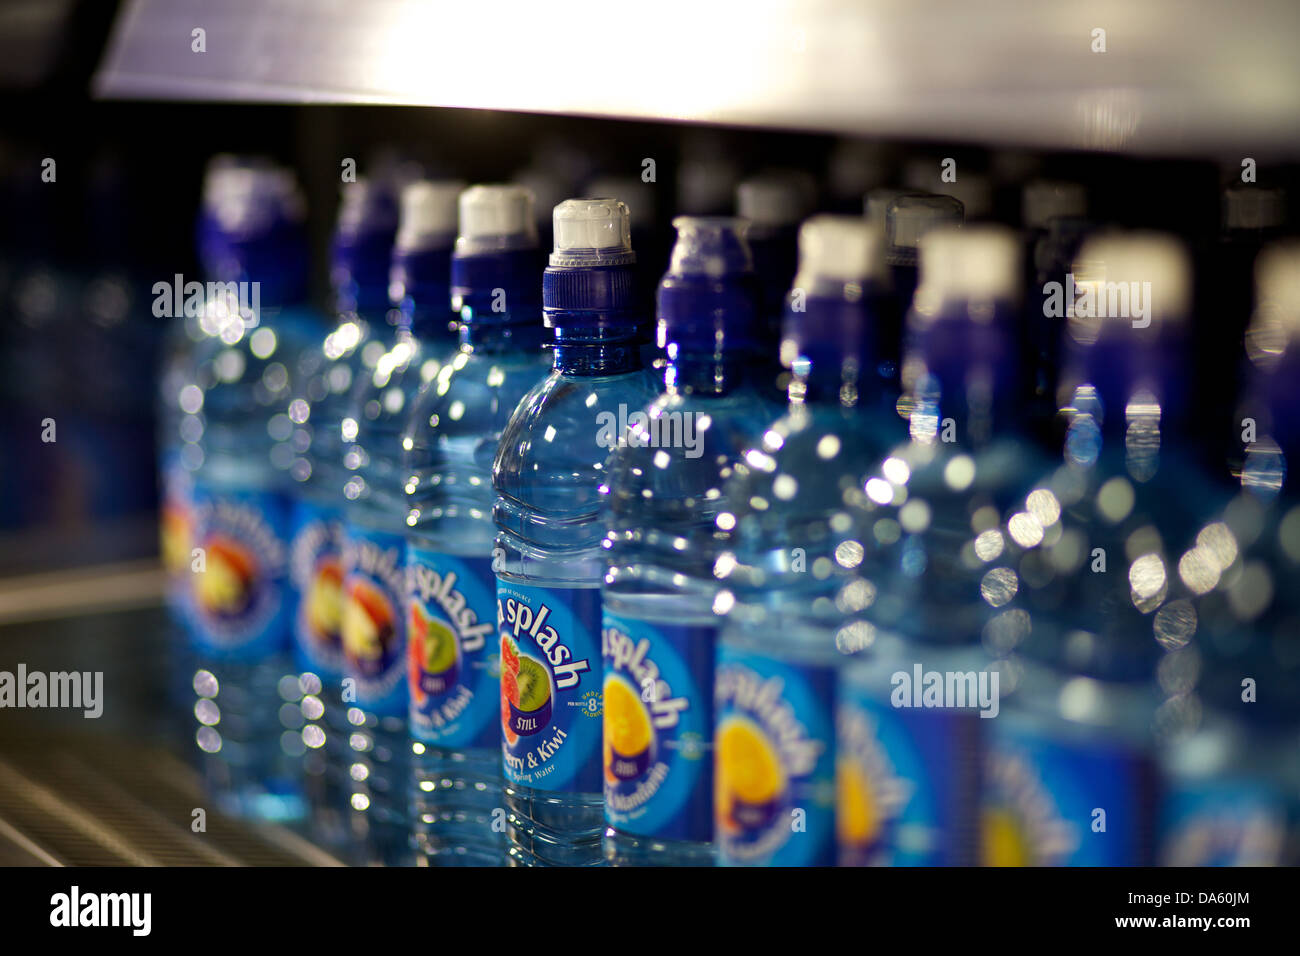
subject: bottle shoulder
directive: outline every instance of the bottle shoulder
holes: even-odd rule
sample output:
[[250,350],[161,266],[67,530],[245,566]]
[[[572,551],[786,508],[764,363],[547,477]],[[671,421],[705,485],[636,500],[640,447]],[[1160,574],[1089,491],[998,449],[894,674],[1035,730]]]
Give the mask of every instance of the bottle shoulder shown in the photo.
[[590,377],[572,376],[553,370],[525,394],[510,417],[502,436],[496,469],[504,474],[522,474],[533,470],[538,463],[553,462],[561,469],[571,469],[576,475],[602,471],[610,452],[617,444],[620,422],[625,423],[632,413],[644,410],[657,394],[657,385],[648,369],[615,376]]
[[422,383],[412,402],[405,423],[405,434],[415,446],[428,446],[441,437],[463,437],[473,434],[499,436],[522,399],[545,380],[549,365],[546,355],[536,353],[490,353],[459,349],[444,361],[437,372]]

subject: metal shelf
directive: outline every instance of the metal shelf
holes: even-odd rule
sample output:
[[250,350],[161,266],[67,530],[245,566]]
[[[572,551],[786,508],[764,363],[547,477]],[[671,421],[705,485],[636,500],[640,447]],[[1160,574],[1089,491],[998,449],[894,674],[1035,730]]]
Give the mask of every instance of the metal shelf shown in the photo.
[[[1220,0],[981,0],[657,0],[651,5],[588,0],[541,3],[505,0],[346,0],[224,0],[130,0],[122,9],[94,87],[99,97],[118,98],[444,106],[754,126],[851,134],[1155,154],[1292,158],[1300,156],[1300,5],[1291,0],[1225,3]],[[195,28],[205,30],[206,53],[191,51]],[[1106,30],[1106,52],[1092,52],[1096,28]]]

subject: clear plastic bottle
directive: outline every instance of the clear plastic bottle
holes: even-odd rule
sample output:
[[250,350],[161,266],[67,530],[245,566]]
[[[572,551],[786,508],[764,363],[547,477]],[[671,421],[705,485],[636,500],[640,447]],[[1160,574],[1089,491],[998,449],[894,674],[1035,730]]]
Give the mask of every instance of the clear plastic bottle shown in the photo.
[[904,194],[887,203],[885,215],[885,259],[888,265],[888,289],[893,301],[889,308],[879,310],[878,352],[881,357],[881,374],[885,377],[887,394],[897,397],[907,387],[901,380],[905,330],[905,318],[912,305],[918,282],[918,249],[921,238],[931,230],[944,226],[960,226],[964,221],[963,207],[959,201],[947,195]]
[[344,185],[331,252],[331,281],[337,325],[297,356],[293,397],[287,407],[295,429],[292,474],[296,482],[290,564],[296,606],[293,613],[294,651],[300,674],[306,753],[303,767],[316,837],[346,857],[359,859],[362,844],[352,830],[363,823],[351,806],[352,782],[351,715],[364,722],[364,713],[344,700],[345,661],[341,632],[343,608],[343,522],[344,488],[349,476],[343,462],[346,451],[356,432],[343,433],[355,384],[369,375],[386,349],[375,330],[387,327],[390,258],[398,223],[397,201],[388,190],[365,178]]
[[300,819],[306,808],[294,762],[302,753],[297,683],[289,656],[291,600],[287,571],[293,427],[285,411],[292,388],[287,360],[319,335],[324,323],[306,304],[307,255],[300,198],[290,174],[269,168],[234,169],[215,209],[210,251],[215,281],[228,284],[209,288],[200,323],[205,335],[196,357],[198,394],[186,392],[194,401],[190,439],[198,451],[181,457],[196,463],[193,490],[193,540],[203,559],[194,565],[189,604],[197,670],[193,678],[199,747],[207,756],[204,771],[222,809],[241,815],[280,820]]
[[[174,722],[189,740],[188,714],[193,705],[192,681],[195,668],[187,629],[191,615],[193,526],[193,471],[201,460],[201,450],[195,441],[202,431],[201,406],[202,391],[198,379],[199,355],[207,334],[201,325],[202,312],[184,309],[170,320],[164,333],[158,393],[158,466],[160,497],[160,554],[167,577],[166,600],[173,630],[168,667],[168,693],[182,719]],[[215,213],[238,180],[237,168],[247,163],[222,154],[211,160],[205,173],[196,236],[199,258],[205,277],[216,277],[219,266],[220,232]]]
[[1250,369],[1239,412],[1249,431],[1236,432],[1245,441],[1240,493],[1228,503],[1219,521],[1210,524],[1186,563],[1201,598],[1195,640],[1171,650],[1160,676],[1162,688],[1169,696],[1166,721],[1178,729],[1163,750],[1158,862],[1164,865],[1295,865],[1300,856],[1300,599],[1289,583],[1300,579],[1300,496],[1286,466],[1300,457],[1300,242],[1267,245],[1256,263],[1255,309],[1245,338]]
[[642,362],[638,332],[646,319],[635,306],[628,210],[615,199],[566,200],[554,210],[555,245],[543,282],[544,314],[554,336],[552,372],[523,398],[504,430],[494,465],[498,616],[501,633],[503,754],[510,862],[526,865],[594,865],[602,862],[601,837],[604,826],[601,759],[601,584],[606,560],[601,545],[607,530],[605,462],[629,415],[647,406],[657,392],[653,378]]
[[1195,459],[1196,423],[1187,413],[1187,322],[1191,301],[1190,264],[1184,248],[1173,238],[1155,233],[1102,234],[1085,242],[1074,264],[1080,297],[1068,311],[1064,394],[1070,394],[1063,464],[1038,482],[1060,505],[1059,531],[1037,546],[1038,558],[1021,562],[1015,582],[1032,617],[1032,628],[1000,634],[1000,649],[1009,655],[1003,681],[1001,714],[993,723],[985,772],[983,856],[990,865],[1148,865],[1154,860],[1157,793],[1156,748],[1174,712],[1162,708],[1162,691],[1155,678],[1169,651],[1185,645],[1197,631],[1199,563],[1209,554],[1185,555],[1216,535],[1205,523],[1222,505]]
[[[1000,680],[993,664],[1005,632],[1029,627],[1028,615],[1015,599],[1015,580],[1025,552],[1054,531],[1061,509],[1046,491],[1030,495],[1047,465],[1026,437],[1018,384],[1021,371],[1018,352],[1020,252],[1014,233],[1002,227],[978,226],[932,230],[920,243],[921,282],[909,320],[915,352],[908,356],[911,440],[894,449],[865,483],[867,506],[857,514],[861,540],[872,542],[858,579],[841,595],[845,611],[870,625],[871,646],[848,666],[838,721],[839,838],[841,863],[880,865],[973,865],[979,861],[979,806],[982,741],[999,710]],[[935,675],[955,691],[951,697],[931,693]]]
[[503,865],[506,851],[503,828],[500,663],[493,550],[495,533],[491,468],[503,429],[520,400],[549,372],[551,356],[542,347],[540,259],[531,192],[517,185],[474,186],[460,195],[460,232],[452,262],[452,295],[461,323],[459,351],[415,400],[403,441],[406,470],[410,725],[413,752],[413,828],[418,865]]
[[665,389],[608,459],[611,531],[605,544],[609,561],[603,594],[604,709],[605,857],[613,865],[713,865],[712,775],[713,677],[718,621],[712,609],[718,587],[713,572],[723,538],[716,526],[717,515],[729,506],[722,490],[738,458],[782,412],[771,394],[778,346],[760,318],[757,286],[743,220],[680,217],[674,221],[678,238],[658,295],[659,330],[667,352]]
[[765,337],[775,340],[779,338],[786,297],[798,266],[798,226],[815,208],[816,186],[807,174],[790,170],[775,170],[746,179],[736,187],[736,214],[750,222],[747,238],[752,252],[755,273],[759,280],[761,317],[766,326]]
[[356,707],[350,710],[355,728],[349,738],[355,756],[350,769],[354,828],[362,829],[366,858],[387,865],[412,864],[409,804],[410,743],[406,720],[409,701],[407,682],[406,547],[406,472],[402,462],[405,423],[422,384],[436,379],[454,351],[450,284],[451,254],[455,239],[457,199],[464,185],[455,181],[416,181],[402,188],[400,225],[393,249],[388,288],[392,307],[362,349],[381,342],[386,349],[372,366],[362,355],[362,373],[354,383],[342,433],[353,440],[345,452],[343,580],[341,630],[346,672],[356,681]]
[[1054,453],[1063,437],[1057,428],[1057,390],[1065,319],[1059,306],[1070,276],[1074,256],[1088,231],[1086,191],[1080,183],[1038,179],[1025,184],[1021,192],[1021,212],[1025,267],[1024,324],[1020,338],[1022,361],[1026,374],[1023,383],[1032,433],[1043,448]]
[[782,359],[793,372],[788,410],[740,459],[723,491],[731,507],[718,515],[717,529],[731,536],[714,569],[726,587],[715,600],[715,612],[728,615],[720,637],[715,680],[715,839],[720,863],[731,865],[827,865],[835,863],[835,689],[844,653],[856,650],[857,627],[840,628],[839,593],[865,555],[849,510],[866,504],[862,478],[902,436],[902,423],[879,403],[871,290],[884,270],[878,235],[863,218],[817,216],[805,223],[800,232],[800,267],[787,311]]

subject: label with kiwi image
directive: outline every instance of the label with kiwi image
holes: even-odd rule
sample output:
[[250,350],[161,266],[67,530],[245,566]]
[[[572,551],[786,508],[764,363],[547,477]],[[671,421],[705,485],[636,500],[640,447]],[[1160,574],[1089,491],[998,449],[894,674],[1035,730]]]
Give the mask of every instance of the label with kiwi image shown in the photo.
[[288,501],[284,496],[257,490],[210,489],[199,484],[194,488],[193,539],[202,559],[192,566],[190,608],[193,640],[203,652],[249,661],[290,648],[287,560]]
[[497,613],[500,655],[500,719],[504,776],[512,783],[541,790],[589,793],[601,791],[602,673],[599,638],[601,609],[599,588],[542,588],[497,580]]
[[715,684],[715,832],[720,863],[727,865],[827,866],[836,864],[835,825],[835,673],[830,667],[799,664],[724,645],[719,652]]
[[451,748],[497,748],[501,734],[499,727],[500,673],[495,620],[496,579],[489,557],[457,557],[414,546],[407,547],[408,671],[411,732],[417,739],[437,746]]
[[405,539],[400,535],[349,525],[345,528],[343,604],[341,632],[346,672],[356,683],[356,701],[358,705],[381,716],[406,716],[408,709],[408,689],[404,664],[406,659],[405,582]]
[[713,835],[713,675],[717,627],[656,624],[613,615],[605,611],[601,638],[604,666],[604,735],[602,752],[606,821],[624,832],[665,839],[710,842]]

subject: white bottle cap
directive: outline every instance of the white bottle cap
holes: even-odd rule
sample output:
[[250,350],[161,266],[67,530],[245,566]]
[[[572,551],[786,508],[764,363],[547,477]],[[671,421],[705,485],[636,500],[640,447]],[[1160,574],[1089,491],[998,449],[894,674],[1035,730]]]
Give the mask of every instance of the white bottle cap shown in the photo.
[[654,187],[637,177],[597,177],[588,184],[584,191],[591,197],[613,197],[623,202],[628,208],[632,227],[638,228],[654,226],[655,218]]
[[1286,347],[1286,340],[1300,340],[1300,240],[1289,240],[1267,246],[1258,256],[1255,265],[1256,301],[1248,351],[1254,352],[1261,349],[1277,353]]
[[1242,184],[1229,187],[1224,190],[1222,202],[1223,225],[1230,229],[1258,229],[1279,227],[1285,220],[1285,193],[1282,189]]
[[340,232],[355,231],[363,221],[372,198],[371,192],[376,188],[370,179],[364,176],[359,176],[353,182],[344,184],[340,187],[340,205],[337,216],[336,229]]
[[936,195],[903,195],[889,205],[886,218],[886,229],[888,244],[892,253],[903,252],[905,257],[916,249],[922,237],[930,231],[941,226],[961,226],[964,221],[964,209],[959,201],[950,196]]
[[843,283],[866,281],[880,275],[882,263],[880,237],[865,219],[851,216],[819,215],[806,220],[800,228],[798,240],[799,266],[794,285],[807,290],[812,288],[820,281]]
[[815,201],[815,185],[809,175],[798,171],[771,171],[749,178],[737,186],[736,193],[737,216],[750,221],[756,229],[777,229],[796,225],[809,214]]
[[514,184],[475,185],[459,193],[458,237],[455,248],[458,255],[475,255],[537,245],[537,232],[532,193],[524,187]]
[[1046,229],[1050,219],[1061,217],[1083,217],[1086,213],[1086,193],[1082,184],[1047,180],[1036,180],[1025,185],[1022,191],[1022,222],[1029,229]]
[[458,197],[465,187],[464,182],[445,180],[421,180],[409,184],[402,189],[400,223],[395,245],[397,251],[409,251],[424,248],[444,248],[451,245],[457,232],[458,218]]
[[570,267],[625,264],[635,261],[631,243],[629,209],[621,200],[610,198],[568,199],[556,206],[553,213],[554,248],[550,256],[550,266]]
[[1191,268],[1188,254],[1182,243],[1171,235],[1154,232],[1135,231],[1104,233],[1085,241],[1078,253],[1072,268],[1076,289],[1092,282],[1098,301],[1110,298],[1110,287],[1125,283],[1130,291],[1136,287],[1153,320],[1182,320],[1186,318],[1191,302]]
[[1017,301],[1019,297],[1019,246],[1012,231],[1002,226],[978,225],[961,228],[948,226],[929,231],[920,241],[918,300],[924,295],[932,302],[937,303],[948,299]]
[[886,225],[888,207],[892,202],[901,197],[914,194],[911,190],[885,187],[871,190],[863,198],[863,208],[864,214],[870,222],[884,234]]
[[269,226],[277,214],[286,216],[297,221],[305,214],[305,206],[292,171],[264,164],[229,167],[215,172],[210,184],[213,192],[209,207],[217,222],[224,229],[253,232]]
[[939,160],[932,158],[923,158],[910,161],[905,168],[904,183],[909,189],[954,197],[963,204],[964,218],[968,221],[986,216],[992,211],[992,186],[990,180],[983,174],[966,170],[960,163],[954,168],[955,181],[945,182],[942,177],[944,169]]

